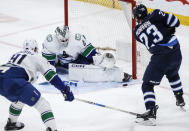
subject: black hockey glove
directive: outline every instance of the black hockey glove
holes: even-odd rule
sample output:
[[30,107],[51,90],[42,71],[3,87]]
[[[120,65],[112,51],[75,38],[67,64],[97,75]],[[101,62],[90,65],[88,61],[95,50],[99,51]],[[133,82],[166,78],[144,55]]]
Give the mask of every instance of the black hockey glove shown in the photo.
[[61,92],[63,95],[65,99],[65,101],[73,101],[74,100],[74,96],[72,92],[73,91],[71,91],[69,86],[65,86],[64,90],[61,91]]
[[176,32],[175,27],[168,27],[168,29],[171,34],[175,34],[175,30]]

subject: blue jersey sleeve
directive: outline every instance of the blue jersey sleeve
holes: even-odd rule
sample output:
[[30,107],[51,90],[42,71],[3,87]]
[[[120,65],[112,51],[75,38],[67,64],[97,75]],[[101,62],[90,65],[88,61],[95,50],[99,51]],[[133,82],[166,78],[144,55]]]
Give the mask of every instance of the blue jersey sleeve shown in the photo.
[[59,90],[61,91],[65,89],[66,87],[64,83],[62,81],[58,75],[56,75],[49,81],[53,86],[54,84],[54,88],[55,87]]
[[55,87],[59,90],[61,91],[65,89],[66,87],[66,86],[62,81],[55,71],[51,69],[50,69],[43,74],[46,80],[50,82],[53,86],[54,84],[54,88]]
[[153,20],[158,21],[163,23],[168,27],[172,28],[177,27],[180,25],[180,21],[179,20],[175,15],[166,13],[158,9],[155,10],[151,13],[153,18]]
[[96,48],[90,43],[86,46],[85,50],[80,54],[84,57],[88,60],[88,61],[92,63],[93,62],[93,58],[91,57],[95,56],[97,52],[96,53]]

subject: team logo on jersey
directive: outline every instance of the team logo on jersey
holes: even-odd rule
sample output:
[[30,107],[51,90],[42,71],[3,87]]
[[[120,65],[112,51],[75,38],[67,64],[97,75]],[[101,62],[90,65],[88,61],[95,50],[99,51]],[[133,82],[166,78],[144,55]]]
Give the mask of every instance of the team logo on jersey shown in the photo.
[[47,39],[48,43],[49,42],[53,41],[53,38],[51,34],[49,34],[46,39]]

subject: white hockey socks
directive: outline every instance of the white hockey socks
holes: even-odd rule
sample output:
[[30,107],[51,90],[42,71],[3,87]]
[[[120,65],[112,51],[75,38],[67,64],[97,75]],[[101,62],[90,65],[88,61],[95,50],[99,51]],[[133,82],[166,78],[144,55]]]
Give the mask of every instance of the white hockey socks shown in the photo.
[[22,109],[24,105],[23,103],[18,101],[19,102],[15,102],[11,103],[10,107],[9,108],[9,118],[10,118],[12,123],[16,123],[19,116],[20,116]]
[[56,124],[53,113],[50,106],[49,102],[44,98],[41,96],[37,103],[34,105],[34,108],[38,110],[40,112],[42,120],[46,126],[47,127],[49,127],[53,130],[57,130]]

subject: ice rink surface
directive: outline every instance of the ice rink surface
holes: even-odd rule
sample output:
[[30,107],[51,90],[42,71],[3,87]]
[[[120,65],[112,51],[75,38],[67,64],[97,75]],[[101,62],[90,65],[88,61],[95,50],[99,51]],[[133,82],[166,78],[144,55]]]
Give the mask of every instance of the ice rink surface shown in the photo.
[[[76,101],[70,102],[65,102],[61,94],[49,93],[42,93],[42,95],[49,101],[54,112],[58,128],[63,131],[161,131],[189,131],[189,80],[188,82],[189,76],[188,70],[189,64],[188,56],[189,58],[189,44],[188,46],[189,38],[188,36],[189,32],[189,27],[184,26],[180,26],[177,30],[176,34],[180,42],[183,56],[183,62],[180,70],[180,74],[185,94],[184,96],[186,103],[186,112],[181,111],[178,107],[175,106],[175,99],[173,94],[166,79],[164,78],[160,86],[155,88],[156,97],[159,108],[157,116],[157,126],[150,127],[146,126],[138,125],[134,123],[135,117],[129,114],[103,108]],[[0,64],[6,63],[13,53],[17,52],[21,49],[23,40],[26,38],[35,38],[40,43],[40,47],[46,35],[53,32],[56,26],[60,25],[64,22],[63,13],[63,0],[1,0],[0,9]],[[133,112],[142,113],[145,111],[144,107],[143,96],[141,91],[140,84],[136,85],[133,85],[126,88],[121,87],[113,88],[105,88],[101,90],[95,90],[83,93],[75,93],[75,97],[84,99],[95,102]],[[19,120],[25,123],[26,127],[21,131],[45,131],[45,128],[38,113],[35,109],[25,106]],[[87,15],[88,11],[82,11],[85,13],[80,16],[74,17],[72,24],[72,29],[73,29],[85,32],[85,30],[90,29],[88,25],[80,26],[79,17],[83,20],[88,19],[94,19],[98,21],[99,15],[106,15],[110,12],[115,18],[119,18],[120,11],[115,11],[113,14],[109,9],[101,7],[100,11],[91,10],[93,15]],[[2,131],[7,120],[10,102],[0,95],[0,131]],[[93,42],[95,46],[98,46],[98,42],[94,43],[94,39],[98,36],[94,34],[86,38]],[[107,31],[106,29],[102,34],[104,34],[103,38],[106,37]],[[97,30],[99,26],[94,24],[93,28]],[[112,33],[112,39],[116,36]],[[77,1],[74,6],[79,4]],[[104,27],[109,25],[100,25]],[[111,18],[107,17],[107,21]],[[79,29],[75,27],[80,27]],[[108,42],[104,44],[108,44]]]

